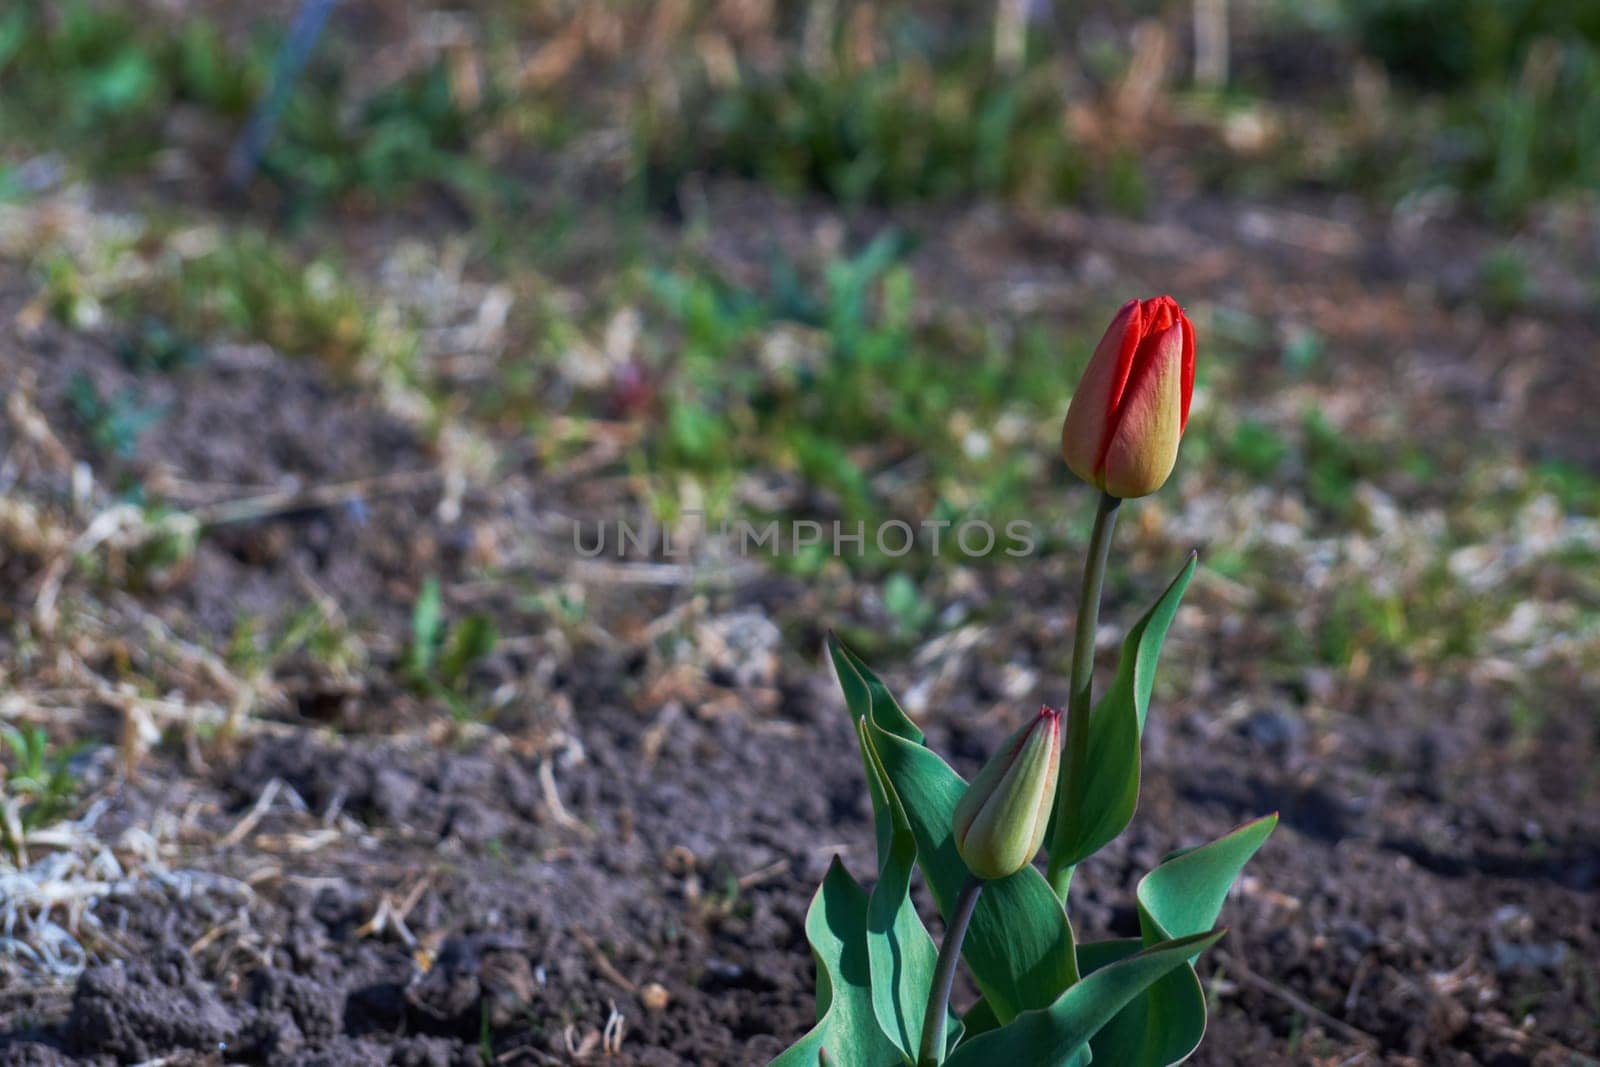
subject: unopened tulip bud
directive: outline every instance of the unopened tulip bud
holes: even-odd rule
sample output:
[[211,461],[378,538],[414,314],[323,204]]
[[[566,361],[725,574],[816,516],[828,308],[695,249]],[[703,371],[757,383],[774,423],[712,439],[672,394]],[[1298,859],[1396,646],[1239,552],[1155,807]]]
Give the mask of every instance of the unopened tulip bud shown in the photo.
[[1068,466],[1080,477],[1119,499],[1152,494],[1164,484],[1175,464],[1180,439],[1187,422],[1194,382],[1195,342],[1192,324],[1170,295],[1146,300],[1130,300],[1117,314],[1098,345],[1070,403],[1062,431],[1062,451]]
[[1060,712],[1044,706],[1033,720],[1012,734],[973,780],[956,807],[952,821],[956,848],[972,873],[983,879],[1001,879],[1027,866],[1042,845],[1053,807],[1062,746]]

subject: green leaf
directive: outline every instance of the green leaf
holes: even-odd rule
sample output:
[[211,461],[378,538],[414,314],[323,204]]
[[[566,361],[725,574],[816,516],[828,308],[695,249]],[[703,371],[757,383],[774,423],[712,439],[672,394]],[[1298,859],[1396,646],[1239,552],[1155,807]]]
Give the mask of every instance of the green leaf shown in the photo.
[[1128,824],[1136,808],[1140,782],[1140,743],[1160,652],[1168,630],[1197,564],[1193,554],[1159,599],[1132,628],[1124,642],[1116,676],[1091,715],[1085,776],[1073,783],[1063,774],[1058,787],[1056,811],[1049,848],[1051,872],[1078,864],[1116,837]]
[[[1090,1046],[1096,1061],[1126,1067],[1151,1067],[1177,1063],[1191,1055],[1205,1033],[1206,1003],[1203,987],[1192,965],[1185,964],[1164,975],[1120,1011],[1091,1039]],[[1079,945],[1079,965],[1086,975],[1139,952],[1145,945],[1140,937]]]
[[1110,964],[1129,957],[1141,951],[1144,946],[1141,937],[1131,937],[1092,942],[1079,943],[1077,947],[1080,970],[1083,975],[1087,976]]
[[[1026,1009],[1046,1007],[1078,978],[1071,928],[1057,898],[1038,871],[1030,866],[1007,878],[989,882],[979,900],[965,941],[964,958],[998,1019],[1007,1022]],[[917,846],[917,861],[941,914],[948,915],[969,872],[955,848],[951,827],[953,811],[967,784],[937,755],[920,743],[921,735],[870,670],[830,634],[828,646],[840,673],[852,714],[863,723],[886,780],[903,809]]]
[[442,632],[442,598],[440,585],[437,578],[429,576],[424,582],[413,609],[411,622],[412,634],[409,669],[418,677],[425,677],[431,674]]
[[[867,904],[867,938],[873,1005],[880,1028],[897,1047],[906,1063],[916,1063],[930,988],[937,961],[937,949],[920,918],[910,897],[910,882],[916,859],[916,844],[898,796],[887,787],[888,778],[873,745],[866,719],[857,719],[857,730],[878,829],[879,876]],[[952,1019],[948,1040],[952,1042],[960,1035],[960,1025]]]
[[[1215,842],[1171,855],[1141,880],[1137,892],[1142,938],[1080,946],[1079,963],[1086,972],[1104,965],[1118,952],[1126,954],[1145,946],[1211,929],[1230,886],[1276,825],[1276,814],[1243,825]],[[1092,1048],[1100,1062],[1137,1067],[1162,1067],[1182,1061],[1194,1052],[1205,1034],[1207,1001],[1191,964],[1161,978],[1123,1010],[1093,1039]]]
[[451,632],[438,659],[438,669],[441,680],[448,686],[454,688],[465,682],[470,671],[477,662],[493,653],[499,639],[498,628],[488,616],[475,614],[463,619]]
[[869,719],[875,726],[919,745],[924,742],[924,734],[909,718],[888,689],[854,652],[846,647],[830,632],[827,639],[827,645],[852,717],[858,720]]
[[[1186,966],[1190,956],[1212,945],[1224,935],[1222,930],[1165,942],[1100,967],[1060,995],[1048,1008],[1025,1012],[1003,1027],[973,1038],[958,1048],[947,1062],[947,1067],[992,1067],[999,1064],[1024,1064],[1051,1067],[1086,1062],[1090,1039],[1135,997],[1175,969]],[[1123,1060],[1109,1059],[1102,1062],[1123,1067]]]
[[1145,944],[1208,930],[1215,922],[1229,889],[1247,862],[1270,836],[1279,818],[1275,812],[1242,825],[1220,839],[1195,848],[1174,852],[1142,879],[1136,892]]
[[772,1062],[771,1067],[818,1067],[819,1063],[886,1067],[900,1060],[897,1051],[877,1024],[872,1001],[866,943],[867,897],[836,856],[808,911],[805,930],[817,963],[817,991],[818,1025]]

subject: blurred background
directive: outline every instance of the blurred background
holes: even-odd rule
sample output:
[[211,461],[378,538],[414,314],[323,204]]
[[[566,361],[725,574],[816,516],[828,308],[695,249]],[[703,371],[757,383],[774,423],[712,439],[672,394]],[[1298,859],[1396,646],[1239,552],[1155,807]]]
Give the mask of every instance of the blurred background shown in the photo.
[[[1233,931],[1205,970],[1215,1003],[1202,1063],[1580,1064],[1600,1050],[1600,432],[1600,6],[1586,0],[1203,0],[1113,4],[701,0],[479,3],[0,0],[0,853],[0,1064],[154,1060],[218,1047],[248,1063],[762,1063],[811,1025],[812,967],[801,927],[809,894],[835,851],[861,876],[874,862],[852,731],[817,651],[833,627],[890,679],[937,746],[969,773],[1032,704],[1065,700],[1073,598],[1094,500],[1058,459],[1059,420],[1094,342],[1125,299],[1173,293],[1197,325],[1198,387],[1177,474],[1161,493],[1124,509],[1098,638],[1103,662],[1191,548],[1203,564],[1169,640],[1146,739],[1145,793],[1134,826],[1081,877],[1082,925],[1091,937],[1136,932],[1130,887],[1160,856],[1275,808],[1284,820],[1223,915]],[[740,555],[715,533],[722,521],[1032,523],[1034,553],[812,548]],[[622,521],[642,532],[624,553],[577,550]]]

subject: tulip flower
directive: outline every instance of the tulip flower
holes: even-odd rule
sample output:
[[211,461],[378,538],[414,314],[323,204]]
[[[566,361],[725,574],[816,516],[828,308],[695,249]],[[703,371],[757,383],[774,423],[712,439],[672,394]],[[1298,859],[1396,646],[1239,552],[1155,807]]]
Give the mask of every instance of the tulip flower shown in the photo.
[[[1066,712],[1045,707],[1008,738],[968,786],[937,754],[880,678],[830,634],[828,648],[859,743],[873,810],[878,876],[870,893],[835,860],[807,912],[804,928],[817,965],[817,1023],[768,1067],[818,1067],[819,1063],[932,1067],[1070,1067],[1093,1054],[1096,1064],[1176,1065],[1196,1050],[1204,1034],[1207,999],[1189,966],[1225,933],[1212,928],[1230,887],[1273,829],[1276,815],[1248,823],[1217,840],[1172,852],[1137,884],[1138,939],[1075,944],[1070,895],[1076,869],[1126,829],[1137,803],[1143,766],[1140,749],[1156,662],[1197,564],[1193,553],[1160,597],[1126,634],[1116,672],[1101,695],[1092,686],[1101,594],[1122,499],[1153,493],[1170,476],[1190,408],[1196,346],[1191,323],[1169,295],[1125,304],[1101,340],[1071,402],[1062,431],[1063,452],[1071,469],[1100,489],[1083,561]],[[984,995],[982,1025],[952,1025],[949,1000],[963,961]],[[910,890],[918,869],[944,923],[941,938],[931,937]],[[1030,866],[1043,846],[1048,859],[1041,873]]]
[[1192,324],[1170,295],[1144,300],[1131,300],[1121,308],[1101,339],[1070,403],[1062,430],[1062,451],[1071,471],[1115,498],[1146,496],[1160,488],[1171,473],[1189,411],[1194,379],[1195,343]]
[[1062,747],[1060,712],[1045,705],[1033,720],[1012,734],[973,780],[958,803],[952,819],[956,848],[972,873],[983,879],[1002,879],[1027,865],[1040,848],[1051,816]]

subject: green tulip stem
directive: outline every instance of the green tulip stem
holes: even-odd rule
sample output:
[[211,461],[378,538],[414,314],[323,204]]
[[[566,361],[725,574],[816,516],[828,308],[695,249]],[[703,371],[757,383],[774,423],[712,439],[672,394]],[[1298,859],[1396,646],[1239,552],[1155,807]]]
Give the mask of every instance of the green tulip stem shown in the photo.
[[966,932],[985,882],[970,872],[956,900],[939,953],[930,988],[920,1045],[918,1067],[938,1067],[944,1060],[949,999]]
[[[1102,491],[1092,531],[1084,570],[1076,621],[1065,746],[1065,761],[1059,789],[1074,796],[1086,772],[1091,708],[1095,642],[1103,584],[1119,506],[1122,499]],[[1072,865],[1059,864],[1053,855],[1049,862],[1049,880],[1059,899],[1066,901],[1074,869]]]

